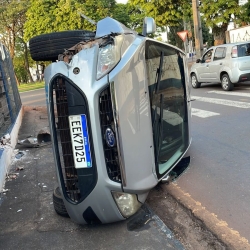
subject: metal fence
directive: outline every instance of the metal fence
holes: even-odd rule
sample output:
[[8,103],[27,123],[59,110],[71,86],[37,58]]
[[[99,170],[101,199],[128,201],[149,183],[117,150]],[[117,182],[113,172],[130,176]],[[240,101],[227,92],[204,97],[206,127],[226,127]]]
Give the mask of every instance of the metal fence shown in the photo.
[[19,112],[22,104],[18,90],[17,83],[13,67],[12,61],[10,55],[5,46],[0,43],[0,138],[9,132],[15,122]]

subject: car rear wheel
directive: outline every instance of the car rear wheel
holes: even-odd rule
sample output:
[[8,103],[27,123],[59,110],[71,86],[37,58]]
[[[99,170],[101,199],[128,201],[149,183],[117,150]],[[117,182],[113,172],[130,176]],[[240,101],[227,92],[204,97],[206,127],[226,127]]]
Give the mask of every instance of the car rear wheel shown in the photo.
[[193,88],[200,88],[201,84],[202,83],[198,82],[197,77],[194,73],[192,74],[191,75],[191,84]]
[[54,208],[57,214],[64,217],[69,217],[69,216],[63,201],[59,187],[58,187],[54,190],[53,195],[53,202]]
[[71,31],[65,31],[39,35],[34,37],[30,39],[29,44],[30,51],[32,59],[36,61],[55,61],[58,59],[58,55],[63,53],[65,49],[68,49],[72,47],[76,44],[82,41],[87,41],[93,39],[95,36],[95,32],[88,31],[82,30],[75,30]]
[[233,88],[233,86],[232,82],[231,82],[229,77],[228,74],[223,74],[221,78],[221,81],[222,89],[226,91],[231,91]]

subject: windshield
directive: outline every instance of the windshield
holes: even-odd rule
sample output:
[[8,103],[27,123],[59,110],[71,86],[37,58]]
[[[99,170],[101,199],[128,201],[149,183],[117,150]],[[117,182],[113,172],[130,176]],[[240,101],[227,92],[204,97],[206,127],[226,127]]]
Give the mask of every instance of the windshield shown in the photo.
[[184,76],[183,56],[179,51],[166,45],[151,41],[147,41],[146,46],[146,62],[150,97],[151,111],[153,133],[155,154],[155,159],[157,174],[159,178],[166,174],[166,172],[170,170],[180,158],[186,150],[188,146],[188,122],[186,98],[185,75]]

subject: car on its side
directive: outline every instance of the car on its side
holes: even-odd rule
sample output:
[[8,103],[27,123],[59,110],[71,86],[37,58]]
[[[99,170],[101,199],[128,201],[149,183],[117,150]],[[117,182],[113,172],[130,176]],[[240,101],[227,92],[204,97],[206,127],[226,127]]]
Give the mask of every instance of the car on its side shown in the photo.
[[199,88],[201,84],[206,82],[221,83],[223,90],[228,91],[233,90],[234,84],[247,81],[250,81],[250,41],[246,42],[241,42],[229,44],[224,44],[212,47],[208,49],[200,59],[197,59],[196,63],[193,64],[190,71],[191,80],[191,84],[193,88]]
[[[54,155],[59,187],[54,190],[53,202],[56,212],[61,215],[69,215],[71,219],[80,224],[107,223],[122,220],[135,214],[146,199],[148,192],[160,181],[167,178],[171,170],[183,161],[191,142],[190,129],[191,109],[186,58],[184,52],[176,47],[150,38],[145,35],[155,32],[155,21],[151,18],[145,18],[144,35],[140,35],[110,17],[106,17],[98,22],[96,31],[68,31],[45,34],[32,38],[29,43],[32,58],[38,61],[53,61],[45,70],[46,96]],[[191,158],[187,157],[187,165]]]

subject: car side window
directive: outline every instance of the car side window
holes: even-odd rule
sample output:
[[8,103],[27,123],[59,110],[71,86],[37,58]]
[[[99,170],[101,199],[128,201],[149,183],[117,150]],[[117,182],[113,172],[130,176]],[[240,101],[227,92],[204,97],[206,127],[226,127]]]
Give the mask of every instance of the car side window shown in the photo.
[[207,63],[211,61],[213,49],[212,49],[208,51],[203,55],[202,61]]
[[224,47],[220,47],[216,48],[214,56],[214,60],[220,60],[224,58],[225,58],[226,54],[226,48]]

